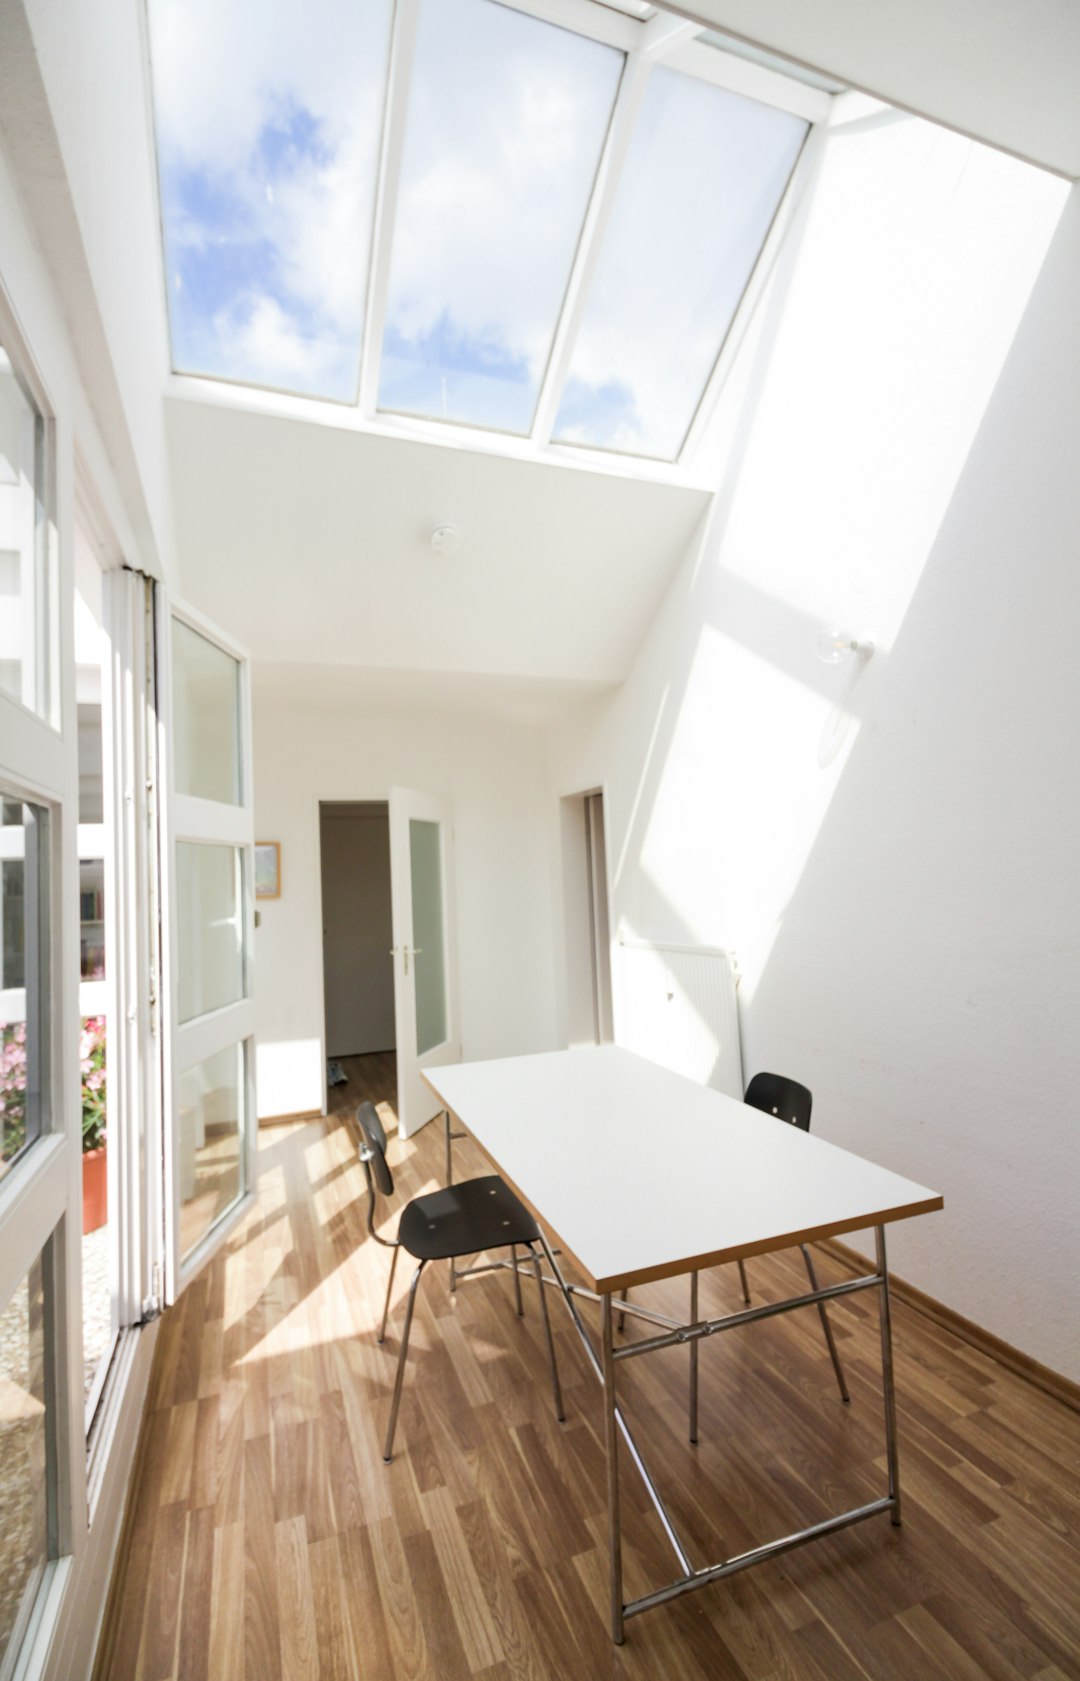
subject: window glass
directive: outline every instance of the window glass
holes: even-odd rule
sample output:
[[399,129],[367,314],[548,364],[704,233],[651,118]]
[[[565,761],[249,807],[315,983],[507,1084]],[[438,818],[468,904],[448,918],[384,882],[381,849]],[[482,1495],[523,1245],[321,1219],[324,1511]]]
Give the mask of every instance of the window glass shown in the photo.
[[809,128],[805,120],[661,66],[652,72],[602,245],[554,430],[555,438],[665,459],[677,457]]
[[182,1023],[240,1000],[244,995],[244,938],[243,934],[240,849],[224,845],[180,841],[176,846],[179,959],[179,1019]]
[[395,229],[378,402],[383,409],[472,423],[520,434],[529,430],[617,88],[624,56],[612,49],[487,0],[422,0]]
[[0,1314],[0,1674],[10,1674],[48,1560],[50,1537],[48,1435],[51,1426],[46,1377],[46,1304],[44,1260],[39,1257]]
[[180,1251],[185,1258],[244,1192],[242,1146],[245,1121],[245,1045],[231,1045],[179,1074],[179,1108],[180,1136],[179,1153]]
[[240,754],[240,668],[237,660],[181,620],[172,619],[174,778],[176,792],[233,805],[241,803]]
[[5,799],[0,827],[0,1178],[42,1132],[43,1082],[47,1065],[45,1038],[48,1015],[45,979],[47,863],[47,814],[38,806]]
[[42,418],[27,397],[4,348],[0,344],[0,690],[43,717],[50,716],[50,658],[52,631],[48,568],[47,533],[43,495],[45,432]]
[[388,56],[391,0],[228,0],[148,0],[152,75],[173,362],[176,369],[351,402],[355,402]]

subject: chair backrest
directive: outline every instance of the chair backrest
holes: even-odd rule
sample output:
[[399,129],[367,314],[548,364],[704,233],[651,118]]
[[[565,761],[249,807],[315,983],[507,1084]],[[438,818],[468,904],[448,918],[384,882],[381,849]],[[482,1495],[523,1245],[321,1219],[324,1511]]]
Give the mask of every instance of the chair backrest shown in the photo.
[[809,1131],[812,1106],[812,1095],[808,1088],[789,1078],[762,1071],[754,1076],[746,1090],[744,1100],[746,1104],[773,1115],[805,1131]]
[[394,1189],[394,1182],[386,1157],[386,1134],[376,1110],[369,1100],[359,1104],[356,1115],[357,1122],[363,1142],[361,1156],[368,1178],[369,1187],[374,1195],[375,1188],[384,1196],[392,1196]]

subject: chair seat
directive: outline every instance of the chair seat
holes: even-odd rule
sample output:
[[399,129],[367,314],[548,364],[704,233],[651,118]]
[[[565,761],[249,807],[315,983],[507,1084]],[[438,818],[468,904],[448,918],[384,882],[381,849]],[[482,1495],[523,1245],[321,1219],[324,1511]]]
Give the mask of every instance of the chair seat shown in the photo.
[[402,1247],[417,1260],[427,1261],[457,1258],[500,1247],[537,1241],[539,1235],[536,1221],[499,1175],[477,1177],[412,1200],[402,1212],[398,1234]]

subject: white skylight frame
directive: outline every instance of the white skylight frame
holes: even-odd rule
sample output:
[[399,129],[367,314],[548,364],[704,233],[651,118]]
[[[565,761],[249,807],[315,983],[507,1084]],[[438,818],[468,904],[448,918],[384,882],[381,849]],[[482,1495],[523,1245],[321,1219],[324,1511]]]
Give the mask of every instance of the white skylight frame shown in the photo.
[[[258,408],[341,424],[358,431],[445,442],[524,459],[545,459],[670,482],[693,483],[692,467],[729,370],[797,200],[818,154],[817,136],[828,120],[835,96],[765,66],[701,42],[701,25],[652,7],[641,20],[601,0],[491,0],[624,52],[626,59],[557,321],[529,436],[499,432],[462,420],[397,413],[377,407],[393,240],[421,0],[394,0],[385,87],[377,185],[368,266],[359,280],[365,299],[358,394],[355,402],[170,367],[170,389],[188,394],[208,385],[227,406],[238,406],[230,391],[267,399]],[[588,291],[652,68],[660,64],[803,118],[810,125],[807,138],[687,430],[681,449],[673,461],[581,442],[554,441],[552,433]],[[154,172],[165,252],[157,168]]]

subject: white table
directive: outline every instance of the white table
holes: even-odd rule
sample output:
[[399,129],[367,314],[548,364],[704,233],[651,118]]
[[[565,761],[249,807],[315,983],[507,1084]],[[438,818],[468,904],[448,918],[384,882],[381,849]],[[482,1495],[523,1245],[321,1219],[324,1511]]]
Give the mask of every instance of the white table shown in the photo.
[[[943,1207],[942,1196],[805,1132],[613,1046],[427,1069],[424,1076],[447,1110],[448,1164],[452,1114],[535,1215],[552,1275],[546,1282],[560,1291],[603,1388],[607,1447],[612,1634],[621,1644],[624,1619],[809,1540],[888,1510],[897,1525],[900,1512],[885,1224]],[[616,1401],[617,1363],[686,1342],[694,1357],[700,1339],[733,1326],[870,1288],[879,1289],[889,1483],[887,1496],[713,1566],[693,1567]],[[693,1318],[684,1323],[636,1302],[625,1310],[663,1328],[656,1335],[615,1347],[613,1296],[623,1289],[870,1226],[876,1228],[877,1270],[862,1277],[710,1321],[698,1320],[692,1287]],[[675,1552],[681,1573],[674,1582],[628,1604],[623,1602],[617,1444],[620,1429]],[[582,1299],[599,1301],[602,1312],[601,1347],[597,1352],[576,1304]],[[588,1285],[567,1284],[550,1240],[574,1260]]]

